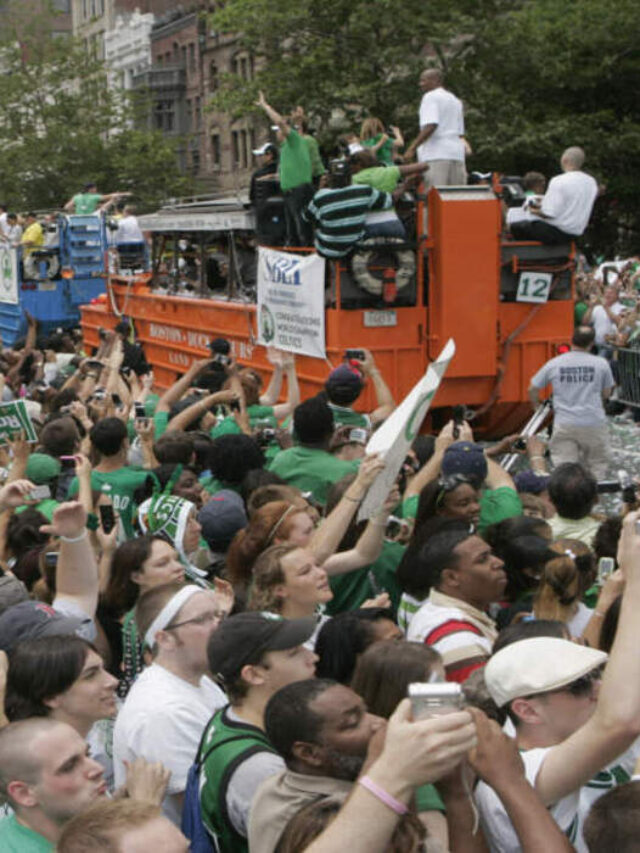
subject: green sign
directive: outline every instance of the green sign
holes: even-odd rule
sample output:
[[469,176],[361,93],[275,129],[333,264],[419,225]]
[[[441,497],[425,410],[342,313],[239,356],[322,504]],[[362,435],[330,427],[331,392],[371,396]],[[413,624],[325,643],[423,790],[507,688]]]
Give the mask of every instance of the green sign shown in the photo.
[[14,437],[22,431],[27,441],[32,443],[37,441],[37,436],[23,400],[5,403],[0,404],[0,444],[6,444],[8,440]]

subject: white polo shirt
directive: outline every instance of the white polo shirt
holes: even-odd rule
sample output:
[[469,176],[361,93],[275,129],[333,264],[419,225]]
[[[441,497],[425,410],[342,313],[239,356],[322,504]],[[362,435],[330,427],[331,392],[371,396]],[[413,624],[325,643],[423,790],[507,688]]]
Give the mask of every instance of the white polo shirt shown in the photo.
[[430,124],[437,124],[436,128],[428,140],[417,148],[417,157],[420,162],[436,160],[451,160],[464,162],[465,158],[464,144],[461,138],[464,134],[463,104],[455,95],[442,87],[438,87],[424,94],[419,109],[419,123],[421,129]]

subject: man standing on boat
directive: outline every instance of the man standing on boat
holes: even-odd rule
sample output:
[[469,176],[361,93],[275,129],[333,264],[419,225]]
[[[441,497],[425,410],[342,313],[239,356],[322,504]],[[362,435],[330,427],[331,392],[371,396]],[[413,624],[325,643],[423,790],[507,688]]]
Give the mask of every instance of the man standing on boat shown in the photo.
[[301,135],[290,125],[288,121],[268,104],[261,91],[256,105],[261,107],[276,127],[278,141],[281,145],[280,154],[280,186],[284,197],[287,234],[287,244],[291,246],[310,246],[312,242],[312,233],[310,225],[303,219],[302,212],[313,196],[312,167],[308,146]]

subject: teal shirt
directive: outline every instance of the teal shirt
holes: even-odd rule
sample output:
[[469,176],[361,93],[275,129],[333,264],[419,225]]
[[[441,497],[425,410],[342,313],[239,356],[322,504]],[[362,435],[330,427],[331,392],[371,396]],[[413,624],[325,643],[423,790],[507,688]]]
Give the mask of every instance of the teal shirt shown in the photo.
[[75,215],[84,215],[91,214],[95,212],[102,198],[101,194],[89,193],[78,193],[73,198]]
[[42,836],[18,822],[14,814],[0,821],[0,850],[4,853],[52,853],[55,849],[54,845]]
[[483,533],[486,528],[507,518],[523,515],[522,504],[519,495],[512,487],[503,486],[496,489],[488,489],[483,492],[480,499],[480,516],[478,526],[479,533]]

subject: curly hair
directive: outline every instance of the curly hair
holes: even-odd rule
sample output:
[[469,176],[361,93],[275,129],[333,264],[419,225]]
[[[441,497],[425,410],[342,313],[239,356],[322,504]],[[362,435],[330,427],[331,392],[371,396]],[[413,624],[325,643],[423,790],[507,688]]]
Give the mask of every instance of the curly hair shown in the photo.
[[277,545],[269,547],[259,556],[253,568],[253,577],[248,606],[248,610],[267,611],[279,613],[282,608],[282,600],[276,593],[275,589],[277,585],[284,584],[286,580],[282,565],[282,559],[287,555],[298,549],[297,545]]

